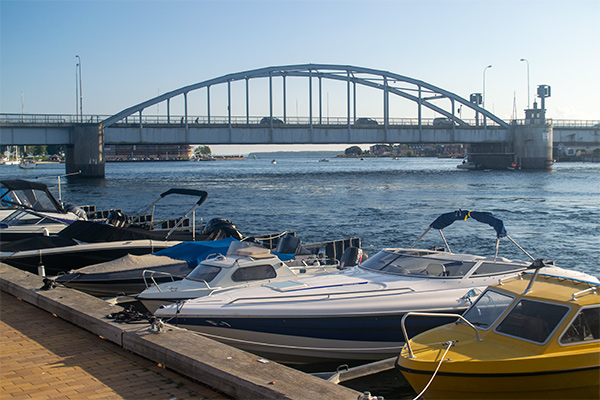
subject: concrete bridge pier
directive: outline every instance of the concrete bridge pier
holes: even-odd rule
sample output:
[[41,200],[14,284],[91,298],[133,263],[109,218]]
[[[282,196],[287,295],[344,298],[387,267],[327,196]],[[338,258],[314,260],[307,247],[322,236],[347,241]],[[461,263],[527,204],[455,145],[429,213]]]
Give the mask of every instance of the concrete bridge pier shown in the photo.
[[553,161],[552,155],[553,135],[553,126],[548,123],[541,123],[532,125],[515,125],[513,128],[513,142],[515,158],[515,163],[523,169],[543,169],[548,170],[552,169]]
[[102,124],[82,124],[74,127],[73,138],[73,145],[67,147],[65,165],[67,174],[81,172],[78,176],[85,178],[105,178],[104,139],[103,128]]

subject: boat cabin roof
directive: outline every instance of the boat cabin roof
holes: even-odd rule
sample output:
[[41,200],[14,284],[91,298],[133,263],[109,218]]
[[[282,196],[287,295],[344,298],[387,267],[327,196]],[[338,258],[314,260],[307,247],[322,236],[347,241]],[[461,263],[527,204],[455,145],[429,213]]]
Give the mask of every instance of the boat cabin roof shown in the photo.
[[[463,316],[479,329],[486,330],[492,329],[493,333],[522,340],[536,344],[546,344],[554,337],[559,334],[559,341],[562,345],[600,340],[600,294],[598,290],[600,283],[583,281],[575,278],[567,278],[563,276],[538,275],[530,287],[533,274],[528,273],[514,278],[510,278],[488,288],[466,312]],[[570,320],[569,326],[565,326],[565,320]]]

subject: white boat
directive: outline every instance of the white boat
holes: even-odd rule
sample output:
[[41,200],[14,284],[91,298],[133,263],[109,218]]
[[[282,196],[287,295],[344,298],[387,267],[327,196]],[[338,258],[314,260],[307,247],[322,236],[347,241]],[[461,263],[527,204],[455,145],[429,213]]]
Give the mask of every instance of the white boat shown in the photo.
[[19,164],[19,167],[23,169],[33,169],[37,167],[37,163],[34,159],[24,158],[23,158]]
[[[511,260],[497,256],[500,238],[506,238],[516,244],[506,233],[503,222],[488,213],[459,211],[439,216],[422,236],[432,228],[440,231],[455,221],[471,218],[491,225],[496,232],[496,254],[489,256],[452,253],[443,235],[446,251],[408,248],[385,249],[357,266],[335,273],[303,278],[296,278],[251,287],[229,290],[157,309],[155,315],[171,323],[256,354],[284,363],[310,363],[327,361],[376,360],[397,356],[405,341],[400,322],[407,312],[461,313],[468,308],[487,286],[507,277],[515,276],[531,267],[531,262]],[[431,317],[412,320],[406,327],[410,336],[447,322],[443,317]],[[570,276],[589,275],[548,266],[543,273],[551,274],[553,270]]]
[[197,267],[181,280],[174,280],[158,285],[155,278],[163,278],[170,274],[147,272],[147,289],[135,296],[152,313],[162,305],[174,303],[205,296],[226,290],[290,279],[300,276],[316,275],[325,273],[336,272],[341,268],[339,260],[312,254],[295,254],[292,259],[287,254],[278,253],[279,248],[274,250],[277,255],[268,249],[251,242],[233,242],[225,254],[215,253],[200,263]]
[[465,157],[462,162],[461,164],[457,165],[457,168],[460,169],[473,170],[477,170],[482,169],[481,165],[478,164],[472,161],[469,161],[469,159]]

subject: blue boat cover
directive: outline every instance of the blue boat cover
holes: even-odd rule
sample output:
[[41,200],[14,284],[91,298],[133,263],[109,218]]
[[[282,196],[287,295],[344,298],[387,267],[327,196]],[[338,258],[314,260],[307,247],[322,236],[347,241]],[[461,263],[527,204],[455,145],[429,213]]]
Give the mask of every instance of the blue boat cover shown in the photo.
[[[166,256],[175,259],[185,260],[191,268],[195,267],[202,261],[212,254],[219,253],[225,256],[232,242],[237,241],[236,239],[230,237],[228,238],[212,241],[184,242],[157,252],[153,254],[160,256]],[[286,261],[294,258],[294,255],[290,254],[277,253],[273,252],[279,258],[283,261]]]
[[458,211],[442,214],[429,226],[440,230],[450,225],[455,221],[460,220],[467,220],[468,218],[472,218],[480,222],[485,223],[493,227],[497,234],[498,238],[506,237],[507,233],[504,226],[503,221],[495,217],[490,212],[482,212],[462,210],[456,210]]

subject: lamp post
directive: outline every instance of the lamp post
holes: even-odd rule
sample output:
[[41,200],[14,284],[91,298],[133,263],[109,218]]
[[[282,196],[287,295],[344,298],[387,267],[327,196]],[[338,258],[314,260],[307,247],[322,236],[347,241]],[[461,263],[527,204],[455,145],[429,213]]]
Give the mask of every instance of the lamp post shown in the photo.
[[527,59],[523,58],[521,58],[520,61],[525,62],[526,62],[527,66],[527,90],[528,100],[527,107],[529,110],[530,106],[530,92],[529,73],[529,63]]
[[492,65],[488,65],[488,66],[484,68],[483,75],[483,84],[482,99],[483,107],[485,110],[485,73],[487,69],[492,67]]
[[82,100],[82,86],[81,81],[82,83],[81,76],[81,62],[80,58],[77,54],[76,57],[78,60],[77,66],[78,70],[79,80],[79,104],[80,122],[83,122]]

